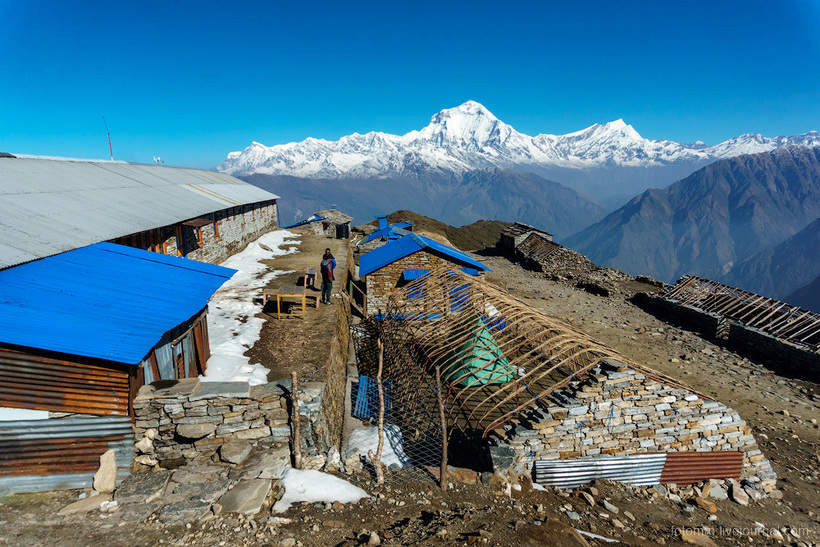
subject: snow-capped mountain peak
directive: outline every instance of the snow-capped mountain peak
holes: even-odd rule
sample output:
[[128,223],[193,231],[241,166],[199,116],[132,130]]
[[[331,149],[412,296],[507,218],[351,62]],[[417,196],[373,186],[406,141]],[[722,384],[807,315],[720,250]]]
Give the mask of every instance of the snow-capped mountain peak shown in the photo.
[[410,132],[404,136],[403,141],[407,143],[415,143],[420,144],[426,141],[441,147],[459,147],[469,150],[477,151],[488,145],[493,146],[500,146],[512,135],[516,133],[511,127],[497,119],[491,112],[478,102],[468,101],[457,107],[442,110],[433,116],[428,126],[419,131]]
[[408,170],[429,169],[456,174],[479,168],[500,167],[518,171],[553,172],[557,169],[573,170],[618,166],[630,168],[667,166],[675,164],[698,166],[717,160],[745,154],[769,151],[779,146],[794,144],[820,147],[820,135],[814,132],[792,137],[767,138],[756,134],[746,134],[710,147],[699,141],[693,144],[682,144],[671,141],[645,139],[630,125],[619,119],[564,135],[539,134],[533,137],[520,133],[500,120],[481,104],[470,100],[458,106],[442,110],[434,115],[426,127],[400,136],[379,132],[355,133],[334,141],[310,138],[300,142],[267,147],[255,141],[243,151],[230,153],[216,169],[234,175],[264,174],[333,179],[347,177],[380,177],[401,176]]

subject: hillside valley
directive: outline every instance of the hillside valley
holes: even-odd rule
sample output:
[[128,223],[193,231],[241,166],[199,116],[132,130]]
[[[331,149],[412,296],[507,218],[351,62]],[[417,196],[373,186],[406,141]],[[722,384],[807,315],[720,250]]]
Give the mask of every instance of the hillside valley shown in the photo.
[[[797,301],[788,300],[793,293],[809,284],[820,276],[820,217],[795,235],[776,245],[769,246],[738,264],[722,279],[725,283],[804,307],[806,300],[798,295]],[[816,303],[812,309],[818,310]]]
[[[567,238],[564,243],[602,265],[618,268],[630,273],[644,273],[670,283],[685,274],[694,274],[713,279],[722,279],[737,265],[769,246],[777,245],[798,233],[820,216],[820,148],[795,147],[719,161],[662,190],[648,190],[599,222]],[[781,275],[770,273],[755,281],[767,267],[760,265],[766,262],[762,257],[739,268],[731,278],[779,294],[789,294],[788,280]],[[786,254],[817,253],[812,247],[812,238],[808,235],[794,240],[792,245],[785,247],[767,269],[790,268]],[[804,277],[810,277],[812,269],[808,266]]]
[[286,223],[304,218],[332,204],[355,218],[354,223],[366,223],[376,216],[400,207],[454,225],[463,225],[482,219],[496,219],[508,222],[521,221],[547,230],[559,237],[565,237],[604,217],[606,212],[603,206],[571,189],[531,173],[520,173],[498,168],[490,168],[465,172],[461,174],[432,172],[423,170],[397,178],[384,178],[319,180],[257,174],[243,176],[244,180],[283,197],[280,207]]

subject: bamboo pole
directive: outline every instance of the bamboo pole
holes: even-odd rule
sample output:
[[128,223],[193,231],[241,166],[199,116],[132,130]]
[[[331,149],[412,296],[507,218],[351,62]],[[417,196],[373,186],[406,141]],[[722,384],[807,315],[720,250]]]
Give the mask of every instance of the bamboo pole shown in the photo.
[[293,370],[292,375],[292,390],[291,394],[292,406],[293,443],[294,465],[295,469],[301,469],[302,465],[300,411],[299,406],[298,383],[297,373]]
[[384,484],[384,475],[381,463],[384,441],[384,432],[383,427],[385,406],[382,384],[383,357],[384,349],[381,337],[377,341],[379,350],[378,363],[378,369],[376,379],[378,393],[379,403],[378,432],[378,442],[377,451],[374,456],[371,450],[369,454],[375,470],[378,485]]
[[442,445],[442,453],[440,471],[440,488],[446,490],[447,488],[447,470],[448,448],[448,443],[447,426],[444,403],[442,393],[440,366],[435,367],[436,374],[437,394],[441,423]]

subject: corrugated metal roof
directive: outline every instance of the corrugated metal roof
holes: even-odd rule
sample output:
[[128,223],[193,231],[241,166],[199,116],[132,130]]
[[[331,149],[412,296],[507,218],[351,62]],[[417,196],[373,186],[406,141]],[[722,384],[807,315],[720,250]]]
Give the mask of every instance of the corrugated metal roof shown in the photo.
[[411,270],[404,270],[402,273],[402,279],[406,281],[416,280],[425,275],[431,270],[427,269],[413,269]]
[[546,231],[520,222],[515,222],[501,231],[501,234],[506,236],[515,237],[523,234],[529,232],[535,232],[544,234],[550,236],[554,235]]
[[134,365],[138,364],[159,341],[163,334],[187,320],[206,306],[209,298],[236,270],[108,243],[99,243],[94,245],[0,271],[0,343],[104,359]]
[[3,235],[3,242],[0,246],[0,269],[99,242],[176,223],[235,206],[279,199],[276,195],[224,174],[199,170],[116,162],[60,161],[32,158],[4,158],[0,163],[0,231]]
[[487,267],[463,252],[414,233],[403,236],[361,256],[359,267],[359,275],[362,277],[398,260],[425,248],[449,258],[456,262],[476,267],[481,270],[492,271]]
[[607,479],[637,486],[659,484],[662,472],[668,455],[664,453],[653,453],[651,454],[639,454],[623,457],[590,457],[575,459],[553,460],[536,460],[534,466],[535,483],[563,488],[575,488],[596,479]]
[[358,244],[361,245],[377,239],[383,238],[387,240],[397,239],[402,236],[410,234],[411,232],[395,225],[391,225],[389,226],[378,230],[372,233],[363,241]]

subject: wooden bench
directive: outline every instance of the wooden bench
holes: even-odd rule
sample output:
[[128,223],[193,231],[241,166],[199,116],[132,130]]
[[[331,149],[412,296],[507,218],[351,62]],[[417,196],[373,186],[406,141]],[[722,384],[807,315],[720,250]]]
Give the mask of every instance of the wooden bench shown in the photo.
[[319,296],[315,293],[308,293],[305,286],[294,285],[292,286],[287,286],[276,289],[265,289],[263,292],[263,306],[267,303],[269,298],[276,297],[277,307],[277,319],[281,319],[281,312],[282,298],[294,298],[301,299],[302,314],[302,318],[305,319],[306,303],[307,298],[313,298],[315,302],[314,307],[318,307]]

